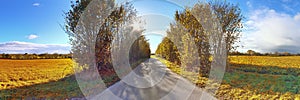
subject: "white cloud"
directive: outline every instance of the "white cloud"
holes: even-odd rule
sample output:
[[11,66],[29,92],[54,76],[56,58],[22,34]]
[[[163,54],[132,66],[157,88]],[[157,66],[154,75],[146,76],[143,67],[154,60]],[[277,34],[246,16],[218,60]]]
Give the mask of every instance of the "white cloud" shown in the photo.
[[36,54],[45,53],[69,53],[71,46],[66,44],[39,44],[26,42],[12,41],[13,42],[0,43],[0,53],[17,53],[21,54],[28,53],[38,53]]
[[32,34],[28,36],[28,39],[32,40],[30,39],[34,39],[38,38],[38,36],[33,34]]
[[295,17],[294,15],[294,19],[297,21],[300,21],[300,13],[298,13]]
[[33,3],[32,6],[37,7],[41,6],[40,5],[40,3]]
[[300,14],[294,16],[283,13],[279,13],[274,10],[266,8],[264,9],[256,10],[252,12],[251,13],[248,21],[245,23],[246,29],[244,32],[244,36],[242,37],[243,43],[241,44],[245,46],[245,47],[243,51],[250,49],[251,49],[262,52],[272,52],[276,51],[283,52],[287,52],[300,53],[300,39],[299,41],[300,35],[300,24],[299,20]]

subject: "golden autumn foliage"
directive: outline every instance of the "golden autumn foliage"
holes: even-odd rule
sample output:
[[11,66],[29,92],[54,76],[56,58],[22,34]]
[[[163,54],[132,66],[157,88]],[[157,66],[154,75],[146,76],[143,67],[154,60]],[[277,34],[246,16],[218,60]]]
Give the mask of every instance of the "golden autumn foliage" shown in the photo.
[[[140,26],[134,27],[137,21],[141,23],[139,17],[137,17],[137,12],[134,8],[132,4],[128,2],[124,4],[119,5],[113,0],[104,1],[82,0],[76,0],[75,3],[72,3],[71,7],[65,18],[66,22],[65,29],[69,36],[70,41],[72,46],[73,57],[76,62],[80,66],[86,66],[84,70],[94,69],[92,68],[96,65],[97,69],[105,83],[109,86],[115,83],[120,80],[116,73],[119,70],[126,72],[123,67],[127,65],[134,65],[142,60],[146,59],[150,57],[150,50],[149,43],[143,35],[144,29]],[[130,64],[125,63],[129,60]],[[125,59],[128,55],[130,58]],[[116,66],[121,68],[113,68]]]
[[230,53],[228,52],[235,49],[238,47],[234,45],[239,42],[240,33],[242,29],[242,22],[243,16],[241,15],[241,11],[239,7],[235,5],[225,2],[219,1],[207,3],[197,3],[192,7],[188,7],[181,11],[176,11],[174,16],[175,22],[170,24],[170,28],[167,31],[167,35],[158,47],[156,54],[170,61],[187,67],[186,70],[201,69],[197,71],[203,76],[207,77],[210,69],[211,63],[209,60],[211,56],[218,55],[227,55],[224,53]]

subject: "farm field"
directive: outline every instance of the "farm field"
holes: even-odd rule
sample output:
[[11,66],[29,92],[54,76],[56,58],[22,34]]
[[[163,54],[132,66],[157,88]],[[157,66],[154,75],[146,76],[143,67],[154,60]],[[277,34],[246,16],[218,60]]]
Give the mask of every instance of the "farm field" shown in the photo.
[[35,60],[11,60],[1,59],[0,62],[0,98],[4,99],[19,98],[27,97],[38,98],[48,98],[55,97],[64,98],[80,96],[81,94],[80,89],[79,89],[74,76],[73,63],[71,59],[57,59]]
[[[299,75],[300,69],[299,60],[300,62],[300,57],[283,57],[251,56],[231,56],[230,59],[232,59],[230,66],[230,70],[226,71],[224,76],[223,81],[221,85],[217,91],[216,96],[220,99],[263,99],[267,100],[274,99],[295,99],[300,100],[300,79]],[[208,80],[207,78],[199,76],[195,78],[196,73],[189,72],[182,70],[179,66],[172,63],[163,59],[152,56],[158,59],[165,64],[174,72],[185,77],[200,87],[204,87],[206,84],[214,84],[214,82]],[[215,85],[210,85],[213,87],[209,87],[212,89],[217,88],[213,86]]]
[[0,60],[0,82],[1,86],[0,89],[8,89],[13,88],[30,85],[52,81],[55,81],[65,77],[74,73],[72,66],[72,60],[68,59],[49,59],[47,60]]
[[231,63],[238,64],[245,64],[259,66],[271,67],[286,68],[300,68],[300,56],[283,56],[279,57],[265,56],[231,56],[230,59],[231,59]]
[[[59,99],[82,98],[84,94],[82,94],[75,78],[73,66],[73,61],[70,59],[50,59],[28,60],[16,60],[0,59],[0,100],[5,99],[32,99],[30,98],[37,99],[54,99],[52,98]],[[105,77],[102,77],[107,86],[113,85],[117,80],[114,79],[118,78],[115,74],[110,72],[106,72],[106,74],[101,74]],[[136,66],[140,63],[146,59],[144,59],[132,64],[132,66]]]
[[290,94],[288,95],[292,97],[296,96],[299,100],[300,88],[300,57],[298,56],[275,57],[261,56],[231,56],[230,59],[231,59],[231,63],[230,67],[231,70],[226,73],[223,79],[223,82],[232,86],[253,91],[256,91],[257,93],[268,94]]
[[[296,99],[300,100],[300,92],[299,94],[300,86],[300,64],[299,66],[300,57],[277,57],[255,56],[231,56],[231,65],[229,70],[225,73],[222,84],[217,91],[216,96],[220,99]],[[0,98],[9,99],[15,98],[18,99],[24,99],[24,97],[41,98],[58,98],[63,99],[70,98],[83,97],[76,81],[72,67],[73,63],[71,59],[49,59],[47,60],[0,60]],[[207,83],[214,84],[214,83],[206,78],[195,75],[195,73],[185,71],[176,65],[170,62],[160,58],[153,56],[151,57],[158,59],[165,64],[174,72],[188,79],[200,87],[204,87]],[[212,85],[211,89],[216,88]]]

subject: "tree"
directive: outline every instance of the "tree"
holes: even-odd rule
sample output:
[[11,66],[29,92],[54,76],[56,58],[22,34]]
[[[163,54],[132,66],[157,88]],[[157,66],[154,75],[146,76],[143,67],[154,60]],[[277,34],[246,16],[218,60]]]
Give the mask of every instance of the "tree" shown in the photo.
[[238,51],[232,51],[234,52],[230,52],[229,55],[244,55],[244,54]]
[[238,5],[234,5],[229,3],[229,2],[216,1],[214,2],[210,2],[209,4],[217,17],[219,20],[221,27],[222,27],[222,31],[225,36],[226,45],[227,53],[229,54],[230,51],[235,50],[240,46],[234,45],[239,42],[239,38],[240,38],[243,26],[242,23],[242,19],[244,18],[241,13],[241,10]]
[[10,59],[10,54],[5,54],[4,57],[6,59]]
[[181,62],[180,61],[179,56],[178,51],[176,47],[172,41],[168,38],[164,37],[166,38],[163,38],[162,42],[159,44],[157,49],[155,53],[159,56],[166,59],[167,60],[180,65]]
[[133,43],[129,52],[129,58],[130,58],[129,60],[131,64],[138,62],[138,60],[150,58],[150,46],[148,42],[147,41],[144,36],[139,37],[134,43]]
[[[227,54],[228,54],[232,51],[236,50],[239,46],[236,43],[240,42],[239,39],[241,35],[242,27],[243,29],[242,21],[243,17],[241,13],[241,11],[238,5],[234,5],[229,3],[229,2],[216,1],[214,2],[210,2],[209,4],[217,17],[221,26],[222,33],[224,34],[225,38]],[[227,59],[227,61],[226,66],[228,70],[230,66],[229,65],[230,59]]]
[[70,43],[72,46],[71,51],[73,55],[74,60],[80,65],[78,66],[86,66],[89,68],[95,66],[95,49],[96,39],[99,32],[99,28],[104,22],[106,17],[110,14],[112,10],[115,6],[114,4],[114,0],[77,0],[74,2],[72,2],[71,9],[66,13],[65,14],[65,30],[66,32],[69,36]]
[[291,53],[287,52],[283,52],[282,55],[285,56],[291,56]]
[[256,52],[252,50],[249,50],[248,49],[247,54],[252,56],[255,55]]
[[2,53],[1,56],[1,58],[5,59],[5,53]]
[[[136,14],[136,12],[131,3],[127,3],[119,5],[115,4],[114,0],[78,0],[72,4],[72,8],[66,15],[66,31],[69,35],[69,37],[72,47],[73,58],[83,70],[79,74],[80,79],[86,80],[87,77],[83,77],[87,74],[97,74],[99,73],[103,80],[106,85],[109,86],[120,80],[119,76],[121,77],[129,73],[128,66],[133,67],[135,66],[130,66],[129,61],[131,59],[133,63],[142,59],[150,57],[150,50],[149,44],[146,39],[142,35],[145,29],[134,27],[134,23],[139,23],[140,21]],[[88,80],[91,81],[98,77],[92,77],[88,76]],[[134,53],[128,54],[131,49]],[[129,48],[132,47],[133,49]]]
[[96,42],[96,48],[95,46],[96,54],[96,61],[98,64],[98,68],[101,69],[103,68],[104,70],[113,69],[112,67],[111,50],[112,45],[111,44],[114,39],[114,34],[116,34],[120,29],[119,25],[123,23],[124,17],[131,17],[126,15],[128,14],[126,13],[135,13],[133,12],[126,12],[129,10],[125,10],[129,8],[124,8],[124,6],[119,7],[121,8],[116,8],[105,20],[104,24],[100,27],[99,32],[97,35]]
[[[201,68],[200,74],[203,76],[208,76],[211,64],[210,57],[217,59],[227,59],[224,57],[211,57],[215,54],[224,55],[235,48],[234,44],[236,43],[240,35],[241,30],[242,26],[241,21],[242,17],[238,6],[232,5],[228,3],[218,2],[210,2],[209,4],[205,4],[199,3],[195,5],[191,8],[187,8],[182,11],[176,11],[175,16],[176,23],[171,23],[170,28],[167,32],[167,37],[169,37],[171,41],[173,41],[175,46],[177,47],[178,51],[175,50],[176,56],[180,58],[181,63],[188,64],[185,66],[190,66],[192,62],[199,66],[194,66],[193,65],[194,69]],[[167,44],[164,40],[159,46],[157,53],[166,59],[171,54],[167,52],[163,53],[161,52],[166,48],[165,44]],[[198,58],[192,57],[190,53],[198,55]],[[224,42],[221,40],[225,40],[226,44],[226,47],[223,46]],[[218,19],[216,23],[215,21],[214,17]],[[220,26],[220,32],[217,32]],[[194,53],[190,51],[198,51]],[[222,52],[223,49],[227,52]],[[192,37],[194,39],[188,39]],[[213,63],[218,63],[217,61]],[[191,45],[194,43],[194,46]],[[190,57],[191,59],[187,59]]]
[[[185,34],[182,38],[183,46],[181,56],[181,65],[186,68],[185,69],[189,71],[193,71],[197,72],[199,71],[198,67],[199,69],[199,64],[198,62],[200,61],[200,57],[198,55],[199,51],[198,53],[197,50],[198,48],[193,47],[195,46],[195,44],[194,39],[189,36],[189,34]],[[202,70],[201,71],[205,71],[203,70]],[[201,72],[203,73],[205,72]]]

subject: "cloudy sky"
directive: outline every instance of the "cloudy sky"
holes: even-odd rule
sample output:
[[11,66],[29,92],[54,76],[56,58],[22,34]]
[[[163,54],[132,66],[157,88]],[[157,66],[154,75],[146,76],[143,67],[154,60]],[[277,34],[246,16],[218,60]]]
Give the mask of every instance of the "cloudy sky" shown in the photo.
[[243,13],[246,18],[244,23],[245,27],[242,39],[242,45],[246,47],[240,49],[241,51],[245,51],[251,49],[261,52],[276,52],[274,51],[285,52],[300,53],[300,39],[299,41],[300,35],[300,0],[265,0],[265,2],[257,0],[250,0],[243,3],[247,4],[242,7]]
[[67,11],[70,7],[70,0],[2,0],[0,4],[0,13],[1,11],[0,20],[0,53],[56,53],[54,52],[61,53],[69,53],[70,47],[68,44],[68,37],[59,25],[64,23],[63,11]]
[[[238,51],[245,52],[249,49],[264,53],[267,52],[283,52],[300,53],[300,0],[226,0],[233,4],[237,4],[241,9],[242,13],[245,18],[243,21],[244,27],[241,39],[242,43],[237,44],[243,47],[238,48]],[[142,17],[145,18],[147,23],[146,29],[152,33],[157,33],[161,35],[165,35],[165,30],[167,30],[169,24],[165,24],[174,21],[173,12],[177,10],[182,10],[181,6],[182,2],[171,2],[174,1],[179,1],[177,0],[171,0],[165,1],[159,0],[155,0],[151,2],[143,0],[138,0],[138,2],[134,4],[138,11],[145,15]],[[156,49],[157,45],[160,41],[162,36],[156,35],[151,35],[147,37],[150,39],[151,49],[153,53]],[[189,3],[194,5],[194,2]]]
[[[63,11],[67,12],[70,7],[70,0],[5,0],[0,3],[0,53],[69,53],[70,47],[67,34],[66,34],[59,25],[64,23]],[[283,52],[288,51],[286,52],[300,53],[300,0],[227,0],[227,1],[240,6],[243,14],[245,16],[243,34],[241,39],[243,48],[239,48],[238,50],[244,52],[250,49],[261,52],[273,52],[278,51]],[[146,21],[147,37],[150,42],[152,51],[154,52],[157,46],[165,34],[165,32],[170,22],[174,21],[173,16],[175,10],[182,10],[182,4],[188,2],[180,2],[180,0],[172,0],[176,2],[160,0],[135,0],[134,5],[137,10],[139,15]]]

